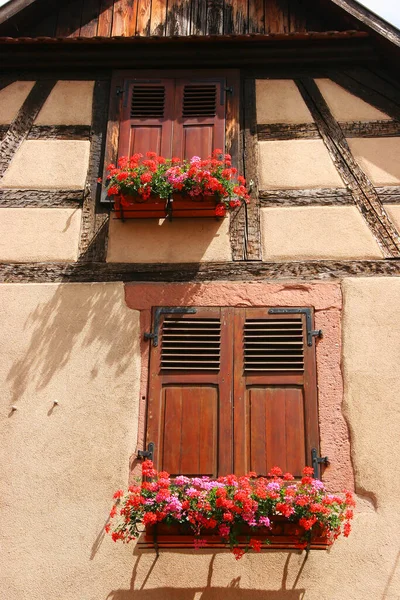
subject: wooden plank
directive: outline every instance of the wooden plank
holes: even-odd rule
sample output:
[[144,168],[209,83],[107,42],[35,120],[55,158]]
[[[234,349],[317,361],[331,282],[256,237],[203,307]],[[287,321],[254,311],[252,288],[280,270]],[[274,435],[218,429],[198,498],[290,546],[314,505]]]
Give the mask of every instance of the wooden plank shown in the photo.
[[123,36],[127,37],[134,36],[136,32],[138,9],[138,0],[114,0],[113,14],[112,29],[111,36]]
[[307,0],[289,0],[289,32],[303,32],[307,31],[306,23],[307,9]]
[[114,0],[101,0],[100,10],[99,15],[97,35],[103,37],[110,37],[112,32]]
[[224,8],[224,34],[244,34],[248,32],[248,5],[247,0],[226,0]]
[[207,0],[207,35],[217,35],[223,33],[223,27],[224,5],[224,0]]
[[90,137],[90,126],[82,125],[33,125],[26,139],[52,139],[75,140],[88,140]]
[[384,208],[371,182],[355,160],[352,154],[341,129],[333,117],[314,80],[305,77],[297,81],[298,87],[319,129],[321,135],[331,157],[339,173],[351,192],[355,202],[386,257],[400,257],[400,236]]
[[182,451],[184,450],[181,443],[182,431],[182,417],[183,413],[182,408],[182,388],[172,387],[165,387],[162,391],[164,405],[162,427],[162,460],[160,466],[162,470],[165,470],[171,474],[181,474]]
[[0,168],[0,178],[3,176],[10,163],[18,149],[28,134],[36,118],[54,86],[56,82],[55,80],[45,80],[41,81],[37,81],[22,106],[17,116],[11,124],[1,143]]
[[80,35],[81,19],[83,0],[71,0],[68,2],[62,2],[59,9],[56,36],[59,37],[77,37]]
[[249,2],[248,28],[248,33],[264,33],[265,23],[264,4],[264,0],[253,0]]
[[248,391],[249,403],[249,430],[250,444],[250,461],[249,470],[253,471],[261,475],[266,474],[267,436],[267,406],[265,393],[259,389],[251,389]]
[[41,207],[51,208],[68,207],[82,207],[84,192],[83,190],[43,190],[5,189],[0,189],[0,208]]
[[83,2],[81,22],[80,35],[82,37],[95,37],[97,34],[99,16],[100,8],[100,0],[84,0]]
[[287,388],[285,391],[285,419],[286,439],[285,443],[286,451],[286,469],[296,477],[301,477],[303,468],[309,461],[309,457],[306,457],[304,411],[304,407],[303,390],[300,388]]
[[191,17],[192,21],[191,26],[191,35],[205,35],[207,31],[207,0],[192,0],[192,6]]
[[338,122],[345,136],[349,138],[358,137],[372,138],[379,137],[393,137],[400,136],[400,122],[398,121],[376,120],[378,121],[372,121],[366,122],[362,121],[356,122]]
[[136,31],[136,35],[143,36],[150,36],[151,8],[151,0],[137,0],[137,14]]
[[246,214],[246,237],[245,254],[244,258],[247,260],[261,260],[260,208],[259,204],[258,183],[258,152],[256,106],[255,79],[247,79],[244,83],[244,106],[245,110],[244,121],[244,138],[245,176],[248,188],[252,184],[250,193],[251,199],[250,203],[245,206]]
[[289,19],[288,0],[269,0],[265,2],[265,33],[289,33]]
[[234,281],[247,281],[284,280],[288,281],[309,280],[337,280],[346,277],[400,277],[400,261],[392,260],[318,260],[312,261],[267,262],[239,262],[235,261],[220,263],[178,263],[174,264],[158,263],[109,263],[94,261],[90,263],[79,262],[71,264],[61,263],[0,263],[0,282],[19,283],[33,282],[39,283],[60,282],[106,282],[110,281],[133,282],[175,282]]
[[152,0],[151,9],[151,20],[150,31],[151,35],[164,36],[166,31],[167,9],[167,0]]
[[326,197],[340,198],[351,197],[350,192],[345,188],[310,188],[308,189],[279,189],[259,190],[259,197],[262,199],[277,199],[284,198],[296,200],[307,199],[305,200],[316,198],[328,198]]
[[340,71],[328,72],[331,79],[351,93],[357,96],[366,102],[372,105],[376,108],[384,112],[396,120],[400,122],[400,106],[390,98],[389,98],[382,93],[368,86],[363,82],[360,82],[349,76],[346,72]]
[[166,24],[166,36],[184,36],[189,35],[191,26],[191,7],[190,0],[168,0],[168,10]]
[[104,162],[107,119],[107,111],[110,94],[110,82],[101,80],[96,80],[94,90],[92,116],[92,123],[90,136],[91,140],[88,172],[86,182],[86,196],[83,204],[81,232],[79,247],[79,261],[105,261],[106,257],[108,234],[109,212],[107,208],[100,203],[100,190],[97,180],[103,171],[103,160]]

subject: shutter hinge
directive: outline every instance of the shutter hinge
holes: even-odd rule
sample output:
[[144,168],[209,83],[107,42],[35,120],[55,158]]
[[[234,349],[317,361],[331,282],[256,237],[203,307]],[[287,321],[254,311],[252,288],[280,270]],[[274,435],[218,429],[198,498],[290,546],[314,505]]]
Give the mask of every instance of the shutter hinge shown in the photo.
[[137,453],[137,457],[141,459],[147,459],[153,461],[153,460],[155,445],[153,442],[150,442],[147,447],[147,450],[139,450]]
[[318,457],[318,453],[316,448],[312,448],[311,452],[312,462],[312,466],[314,470],[314,478],[319,480],[320,476],[320,472],[319,465],[323,463],[326,467],[329,463],[329,460],[327,456],[323,457]]
[[119,86],[117,86],[116,89],[116,95],[119,96],[123,95],[125,91],[124,89]]
[[225,86],[224,91],[227,93],[233,94],[233,87],[226,87]]
[[272,308],[268,310],[269,314],[304,314],[306,317],[307,346],[312,346],[312,338],[315,337],[322,338],[323,334],[322,330],[312,330],[312,313],[310,308],[302,308]]
[[144,340],[153,340],[153,346],[157,348],[159,341],[159,335],[160,321],[161,315],[166,314],[194,314],[198,311],[194,308],[184,307],[156,307],[154,314],[154,324],[153,331],[148,333],[144,333]]

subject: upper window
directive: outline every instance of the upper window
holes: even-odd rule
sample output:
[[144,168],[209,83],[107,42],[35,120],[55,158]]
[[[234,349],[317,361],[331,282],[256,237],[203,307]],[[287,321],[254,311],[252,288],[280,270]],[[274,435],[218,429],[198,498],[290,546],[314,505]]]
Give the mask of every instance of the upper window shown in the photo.
[[265,308],[190,308],[190,313],[172,312],[158,315],[159,335],[158,343],[151,349],[147,441],[155,443],[155,465],[159,469],[173,474],[218,476],[233,472],[240,475],[252,470],[263,476],[276,464],[300,478],[304,465],[311,463],[311,450],[319,445],[315,356],[315,344],[310,345],[307,333],[307,319],[305,314],[272,314]]
[[214,78],[133,78],[125,79],[120,129],[118,157],[151,151],[167,158],[174,156],[189,159],[193,156],[207,157],[216,148],[225,149],[226,89],[225,78]]

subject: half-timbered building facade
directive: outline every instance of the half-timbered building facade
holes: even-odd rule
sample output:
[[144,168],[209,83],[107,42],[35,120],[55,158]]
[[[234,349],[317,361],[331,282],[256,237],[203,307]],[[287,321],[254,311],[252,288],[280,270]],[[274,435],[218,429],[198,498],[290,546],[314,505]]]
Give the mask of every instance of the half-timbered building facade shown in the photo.
[[[8,600],[194,600],[215,598],[261,600],[394,600],[399,597],[399,471],[396,459],[399,433],[400,291],[400,32],[352,0],[11,0],[0,8],[1,79],[0,84],[0,299],[3,334],[0,367],[2,396],[2,588]],[[114,488],[127,486],[139,469],[138,452],[150,448],[156,467],[174,475],[266,474],[275,464],[299,477],[305,464],[313,466],[330,491],[353,490],[358,500],[352,535],[327,550],[305,554],[289,547],[245,556],[240,563],[219,549],[196,551],[186,547],[161,548],[158,556],[148,542],[117,546],[103,533]],[[101,183],[108,165],[122,156],[150,150],[167,157],[208,156],[216,147],[224,150],[248,182],[252,201],[220,219],[171,207],[168,214],[127,214],[114,208]]]

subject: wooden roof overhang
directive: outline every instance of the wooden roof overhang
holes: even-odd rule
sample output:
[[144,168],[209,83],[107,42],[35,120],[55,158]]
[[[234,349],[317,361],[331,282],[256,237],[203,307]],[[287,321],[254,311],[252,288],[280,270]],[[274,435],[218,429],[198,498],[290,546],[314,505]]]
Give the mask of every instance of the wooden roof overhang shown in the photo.
[[354,63],[364,64],[376,61],[377,57],[367,31],[349,31],[307,32],[294,33],[190,36],[165,37],[157,36],[139,37],[81,37],[61,38],[39,37],[0,37],[0,46],[3,58],[3,69],[28,68],[42,69],[53,68],[133,68],[159,68],[167,63],[169,67],[206,67],[255,68],[270,66],[345,64]]

